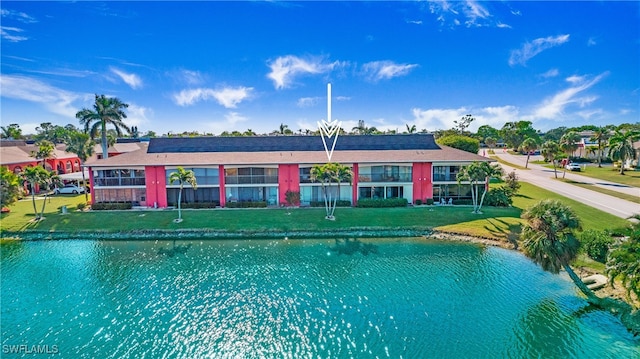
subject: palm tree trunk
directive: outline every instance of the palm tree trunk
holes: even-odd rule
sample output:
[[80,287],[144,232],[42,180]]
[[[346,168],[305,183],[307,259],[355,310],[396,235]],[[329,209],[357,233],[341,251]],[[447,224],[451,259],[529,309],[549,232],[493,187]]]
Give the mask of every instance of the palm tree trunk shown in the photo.
[[47,196],[46,192],[45,195],[43,202],[42,208],[40,213],[39,218],[44,218],[44,212],[46,204]]
[[35,183],[31,182],[31,187],[32,201],[34,212],[35,218],[37,221],[38,217],[38,213],[35,201]]
[[530,157],[530,152],[527,153],[526,165],[525,163],[525,168],[528,168],[528,164]]
[[179,221],[181,218],[181,202],[182,188],[182,184],[179,191],[178,204]]
[[106,123],[103,119],[102,121],[101,134],[103,156],[103,160],[104,159],[108,158],[108,151],[107,138],[106,127]]
[[[83,185],[87,184],[86,183],[86,181],[84,173],[84,168],[83,170],[81,166],[82,173]],[[86,187],[84,192],[85,194],[85,202],[88,202],[88,193],[86,189]]]
[[571,268],[568,264],[562,266],[570,277],[574,283],[587,298],[590,303],[596,304],[600,304],[600,298],[596,296],[578,276]]

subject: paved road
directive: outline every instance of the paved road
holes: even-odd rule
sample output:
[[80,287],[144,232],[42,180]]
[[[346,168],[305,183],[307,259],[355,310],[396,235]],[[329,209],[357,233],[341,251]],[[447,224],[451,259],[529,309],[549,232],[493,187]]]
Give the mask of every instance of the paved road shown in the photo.
[[[583,203],[611,214],[623,218],[628,218],[635,214],[640,214],[640,205],[636,203],[601,193],[553,179],[554,177],[553,169],[529,163],[530,170],[519,170],[507,165],[501,165],[506,172],[516,171],[520,180],[525,181]],[[596,186],[640,197],[640,188],[600,180],[580,175],[576,173],[567,173],[566,178],[572,180],[586,183],[590,183]],[[496,155],[505,161],[514,164],[524,166],[526,161],[526,156],[512,155],[504,152],[496,151]],[[542,159],[540,156],[531,156],[530,161]],[[562,177],[562,171],[560,170],[557,176]]]

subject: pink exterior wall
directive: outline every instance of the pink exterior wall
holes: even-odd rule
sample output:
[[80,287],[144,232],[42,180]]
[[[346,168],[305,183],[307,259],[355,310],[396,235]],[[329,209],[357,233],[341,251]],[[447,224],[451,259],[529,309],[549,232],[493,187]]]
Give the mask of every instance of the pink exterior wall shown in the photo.
[[226,195],[225,182],[225,178],[224,165],[219,165],[219,191],[220,203],[220,207],[225,207],[226,203]]
[[279,201],[280,204],[286,204],[286,191],[300,192],[299,173],[299,165],[295,164],[279,164],[278,167]]
[[165,166],[146,166],[145,169],[146,195],[146,204],[151,207],[156,204],[160,208],[165,208],[168,206],[167,201]]
[[418,199],[424,200],[429,198],[433,198],[432,171],[432,163],[413,163],[412,177],[413,183],[413,203]]
[[358,195],[358,185],[359,167],[358,163],[354,163],[352,169],[353,174],[352,183],[352,206],[356,206],[357,205]]

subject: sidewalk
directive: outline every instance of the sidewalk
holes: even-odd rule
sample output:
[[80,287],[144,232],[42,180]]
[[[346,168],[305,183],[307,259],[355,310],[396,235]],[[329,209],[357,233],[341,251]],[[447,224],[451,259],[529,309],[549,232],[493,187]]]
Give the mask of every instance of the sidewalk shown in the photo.
[[[640,213],[640,205],[636,203],[625,200],[560,181],[555,180],[553,170],[530,162],[542,159],[542,156],[530,156],[529,170],[519,170],[507,165],[501,165],[505,171],[509,172],[515,170],[521,180],[552,191],[622,218],[627,218]],[[591,184],[595,186],[618,192],[640,197],[640,188],[601,180],[580,175],[574,172],[567,172],[565,179]],[[505,152],[496,151],[495,155],[507,162],[524,167],[526,162],[526,156],[513,155]],[[563,169],[558,169],[558,177],[562,179]]]

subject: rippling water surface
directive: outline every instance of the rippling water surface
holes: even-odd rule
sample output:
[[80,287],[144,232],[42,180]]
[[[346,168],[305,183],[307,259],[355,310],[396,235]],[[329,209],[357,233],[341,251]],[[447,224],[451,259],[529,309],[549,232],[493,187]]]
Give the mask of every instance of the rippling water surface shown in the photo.
[[419,239],[367,240],[369,252],[345,254],[334,250],[334,240],[226,241],[178,242],[183,251],[167,254],[173,243],[164,241],[43,241],[3,245],[1,255],[1,324],[3,357],[12,357],[7,351],[11,345],[56,346],[58,358],[115,358],[284,357],[501,358],[640,358],[640,340],[631,336],[614,316],[588,307],[567,278],[543,272],[517,252],[466,244],[429,242]]

